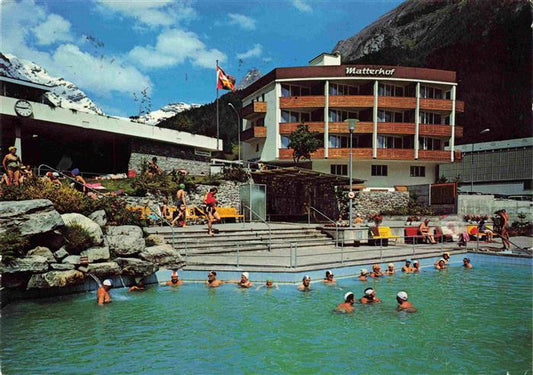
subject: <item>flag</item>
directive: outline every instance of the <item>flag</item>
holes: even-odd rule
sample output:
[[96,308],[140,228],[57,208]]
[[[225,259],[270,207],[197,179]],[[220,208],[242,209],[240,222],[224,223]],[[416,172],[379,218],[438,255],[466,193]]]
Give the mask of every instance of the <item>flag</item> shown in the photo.
[[217,67],[217,89],[221,89],[235,91],[235,78],[231,76],[226,74],[218,65]]

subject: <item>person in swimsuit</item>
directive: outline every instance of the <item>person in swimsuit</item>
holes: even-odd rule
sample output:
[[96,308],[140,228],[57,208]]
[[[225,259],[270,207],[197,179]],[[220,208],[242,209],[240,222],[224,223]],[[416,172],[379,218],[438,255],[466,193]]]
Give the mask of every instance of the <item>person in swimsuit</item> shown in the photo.
[[473,267],[469,258],[463,258],[463,266],[466,268],[473,268]]
[[183,284],[183,281],[179,280],[178,274],[177,271],[173,271],[171,278],[171,280],[166,282],[165,285],[174,287],[179,286]]
[[14,185],[18,186],[20,182],[20,168],[22,164],[21,158],[16,154],[17,149],[13,146],[8,147],[8,153],[4,156],[2,164],[4,169],[7,173],[8,180],[6,185]]
[[364,281],[366,282],[369,275],[369,271],[366,269],[361,269],[360,272],[360,276],[358,278],[359,281]]
[[211,271],[208,275],[208,280],[206,281],[206,285],[212,288],[218,287],[226,282],[219,280],[216,279],[216,275],[217,275],[215,271]]
[[419,226],[419,228],[418,228],[421,235],[423,235],[424,239],[428,239],[431,244],[436,244],[436,242],[433,235],[430,233],[430,229],[429,225],[430,219],[425,219]]
[[398,305],[396,309],[398,311],[405,311],[409,313],[413,313],[417,312],[417,309],[409,302],[408,301],[408,294],[403,291],[399,291],[396,298]]
[[152,162],[148,162],[147,173],[150,177],[154,177],[154,176],[162,174],[162,169],[158,166],[156,157],[153,157],[151,161]]
[[100,285],[97,291],[97,301],[98,305],[103,305],[111,302],[111,298],[109,292],[112,286],[112,284],[111,280],[107,279],[103,281],[102,285]]
[[406,273],[410,273],[414,271],[411,265],[412,262],[411,259],[407,259],[405,262],[405,265],[401,268],[402,272]]
[[435,268],[439,270],[442,270],[447,268],[446,264],[446,260],[444,258],[440,258],[435,264]]
[[353,312],[354,311],[354,307],[353,306],[355,301],[355,297],[353,292],[347,292],[344,296],[344,298],[345,302],[338,305],[335,309],[336,312],[349,313]]
[[84,194],[86,194],[87,193],[86,182],[82,176],[80,175],[80,171],[77,167],[71,171],[71,174],[75,181],[73,184],[74,189]]
[[366,288],[364,291],[364,296],[359,299],[359,302],[363,304],[367,304],[380,303],[381,301],[380,299],[376,297],[375,291],[374,289],[370,287],[371,288]]
[[385,272],[386,275],[394,275],[396,272],[395,268],[393,263],[389,263],[386,271]]
[[174,213],[174,217],[171,224],[173,225],[177,222],[181,227],[186,227],[186,212],[187,206],[186,199],[185,184],[179,184],[178,189],[176,193],[176,205],[179,209]]
[[310,291],[311,289],[310,283],[311,279],[311,277],[307,275],[305,275],[302,280],[302,284],[298,287],[298,290],[303,291]]
[[378,278],[383,276],[384,275],[382,271],[381,270],[381,266],[378,264],[376,264],[372,266],[372,270],[374,270],[370,273],[370,277],[374,278]]
[[335,284],[336,282],[335,278],[334,280],[334,275],[330,270],[326,271],[325,277],[323,281],[324,283],[329,284]]
[[216,196],[218,189],[213,187],[209,191],[204,198],[203,202],[205,205],[205,211],[207,216],[208,222],[208,236],[214,236],[212,228],[213,223],[220,220],[220,216],[216,211],[216,205],[218,202]]
[[418,260],[416,260],[413,262],[413,266],[415,267],[412,268],[413,272],[417,273],[420,272],[420,264]]
[[499,233],[502,240],[503,250],[507,250],[511,248],[511,244],[509,240],[509,235],[507,227],[508,227],[509,223],[509,214],[507,213],[505,209],[503,209],[496,212],[496,215],[498,215],[500,219],[499,222]]

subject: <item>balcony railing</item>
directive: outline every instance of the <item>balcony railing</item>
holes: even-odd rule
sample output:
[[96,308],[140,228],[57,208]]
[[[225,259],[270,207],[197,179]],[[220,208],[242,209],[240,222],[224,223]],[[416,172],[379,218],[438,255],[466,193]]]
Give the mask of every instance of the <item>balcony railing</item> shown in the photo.
[[416,109],[416,98],[412,97],[398,97],[382,96],[378,96],[378,107],[381,108],[404,109]]
[[[414,149],[381,149],[377,149],[377,160],[414,160]],[[451,152],[442,150],[419,150],[419,160],[432,161],[450,161],[451,157]],[[328,159],[349,159],[350,153],[350,148],[328,148]],[[354,159],[372,159],[372,148],[353,148],[352,154]],[[279,149],[279,159],[292,159],[293,155],[293,149]],[[311,154],[311,159],[323,159],[325,156],[325,148],[321,148]],[[455,160],[461,160],[461,154],[458,150],[455,154]]]
[[374,99],[373,95],[338,95],[334,96],[329,96],[329,108],[369,108],[373,107]]
[[259,102],[255,101],[246,106],[242,108],[241,112],[241,116],[246,119],[248,119],[265,115],[267,111],[267,103],[265,102]]
[[304,96],[284,97],[280,97],[280,108],[284,109],[299,108],[323,108],[325,105],[325,96]]
[[243,142],[247,141],[260,139],[262,138],[266,138],[266,127],[260,126],[255,126],[250,128],[249,128],[241,132],[241,139]]

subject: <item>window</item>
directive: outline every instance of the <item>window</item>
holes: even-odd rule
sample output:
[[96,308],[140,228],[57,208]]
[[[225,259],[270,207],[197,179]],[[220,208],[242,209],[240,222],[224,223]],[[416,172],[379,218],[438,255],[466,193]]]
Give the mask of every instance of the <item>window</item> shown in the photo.
[[395,86],[390,84],[386,84],[380,83],[378,89],[378,96],[403,96],[403,91],[404,93],[403,87]]
[[378,144],[377,148],[398,149],[406,148],[410,148],[409,136],[405,137],[399,136],[388,136],[378,135]]
[[426,150],[442,150],[442,142],[440,139],[424,137],[419,137],[419,149]]
[[421,98],[442,99],[443,97],[443,93],[441,89],[431,87],[427,86],[421,85],[420,90],[420,96]]
[[350,118],[358,118],[359,116],[357,112],[352,112],[337,110],[329,110],[329,121],[332,122],[342,122]]
[[[329,135],[329,143],[328,143],[330,148],[348,148],[349,146],[349,136],[333,135]],[[356,148],[356,142],[352,142],[352,146]]]
[[425,177],[425,166],[411,166],[410,169],[410,176],[413,177]]
[[289,137],[282,135],[281,138],[281,148],[285,149],[289,148],[288,146],[290,142],[290,141]]
[[281,112],[281,121],[282,123],[286,123],[291,122],[289,123],[298,122],[309,122],[310,120],[310,114],[308,113],[303,113],[291,111],[283,110]]
[[387,176],[388,174],[387,165],[372,165],[371,168],[371,175],[374,176]]
[[404,120],[403,112],[395,112],[382,110],[378,110],[378,122],[403,122]]
[[284,97],[297,96],[301,96],[310,95],[310,89],[306,87],[302,87],[293,85],[287,85],[285,84],[281,86],[281,96]]
[[438,114],[429,112],[420,111],[420,123],[423,124],[441,124],[442,115]]
[[357,87],[347,85],[337,84],[332,83],[329,87],[329,94],[332,95],[357,95],[359,92],[359,88]]
[[341,165],[333,164],[331,165],[330,166],[330,170],[331,174],[337,175],[341,175],[345,176],[348,175],[348,166],[343,164]]

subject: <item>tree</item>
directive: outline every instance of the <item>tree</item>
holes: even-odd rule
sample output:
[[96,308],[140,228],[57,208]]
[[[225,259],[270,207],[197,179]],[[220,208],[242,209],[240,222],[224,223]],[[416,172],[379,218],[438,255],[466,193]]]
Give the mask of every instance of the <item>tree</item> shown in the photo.
[[303,124],[300,124],[295,131],[290,134],[288,147],[293,149],[293,159],[295,163],[299,162],[301,158],[307,159],[311,159],[310,154],[316,151],[320,146],[320,141],[315,137],[320,133],[316,132],[310,132],[307,125]]

